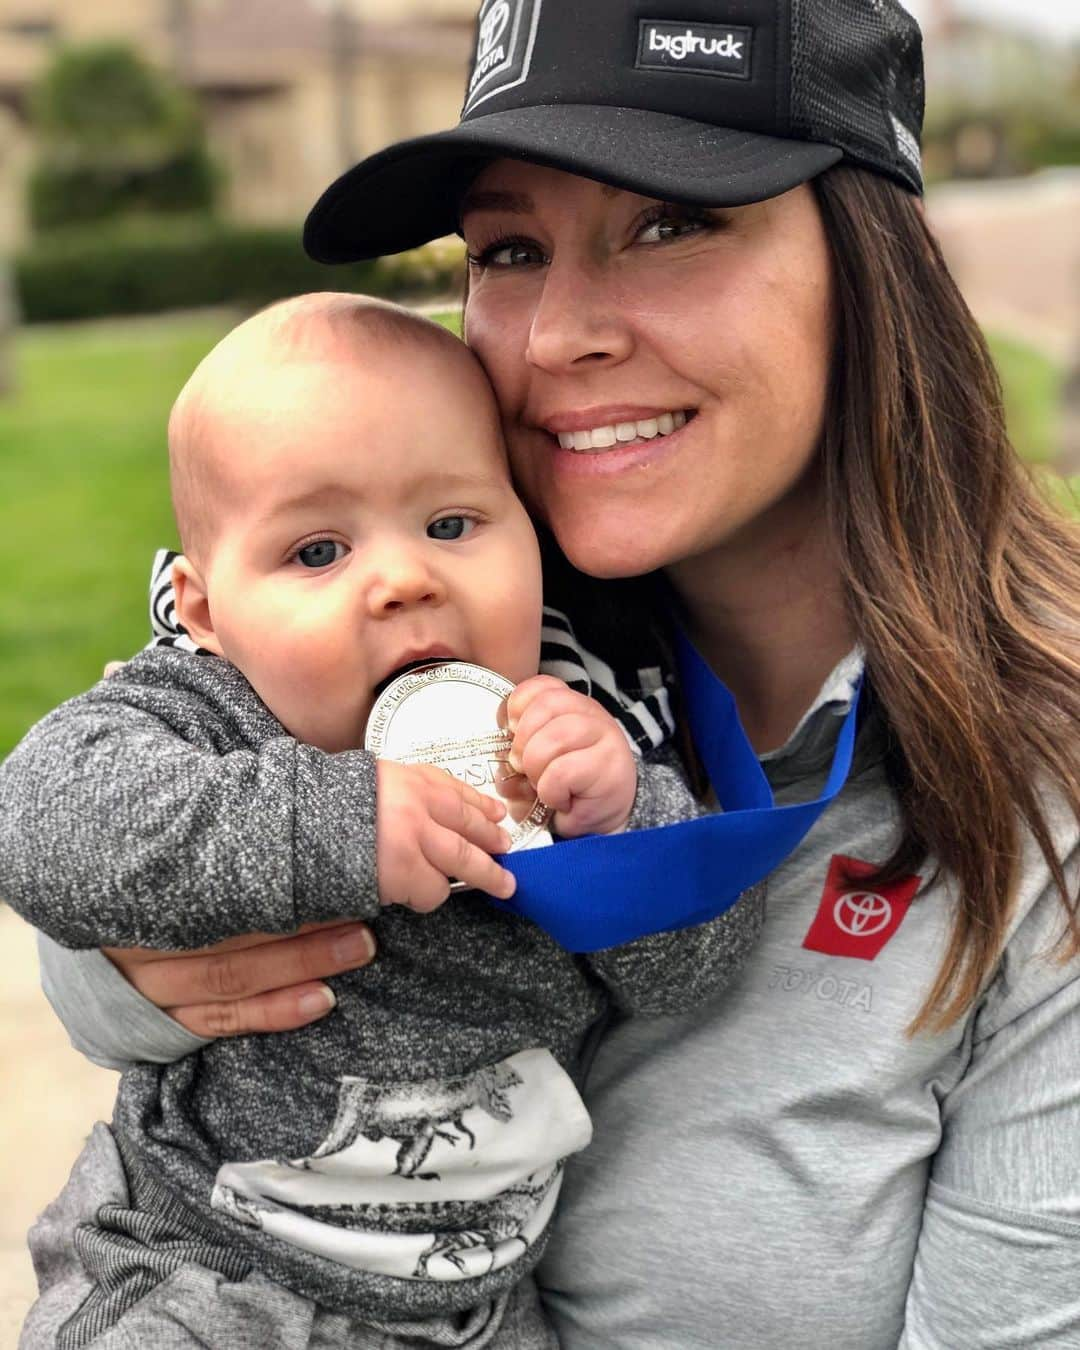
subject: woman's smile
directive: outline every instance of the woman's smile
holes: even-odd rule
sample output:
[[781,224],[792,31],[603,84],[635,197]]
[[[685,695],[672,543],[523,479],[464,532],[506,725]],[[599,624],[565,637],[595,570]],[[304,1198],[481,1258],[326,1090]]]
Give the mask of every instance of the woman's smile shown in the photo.
[[579,430],[554,431],[554,425],[561,424],[557,418],[542,427],[547,434],[551,460],[555,475],[571,478],[595,477],[618,474],[667,462],[684,447],[689,429],[697,415],[696,409],[680,410],[641,416],[623,414],[620,420],[598,422],[584,419],[585,425]]
[[695,410],[653,410],[637,408],[613,408],[561,414],[545,419],[543,427],[557,438],[561,449],[581,453],[595,453],[641,441],[650,441],[670,435],[684,426]]

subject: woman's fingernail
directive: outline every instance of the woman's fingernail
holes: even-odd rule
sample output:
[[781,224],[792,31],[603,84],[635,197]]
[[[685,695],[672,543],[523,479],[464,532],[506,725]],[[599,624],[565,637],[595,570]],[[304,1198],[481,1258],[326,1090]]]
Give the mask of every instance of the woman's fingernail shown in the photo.
[[365,929],[354,929],[342,935],[333,942],[332,951],[334,959],[344,965],[355,965],[366,964],[374,956],[374,945],[371,937]]
[[318,1017],[324,1015],[336,1006],[337,1002],[336,996],[330,986],[322,985],[318,990],[314,990],[301,995],[298,1002],[299,1009],[303,1016]]

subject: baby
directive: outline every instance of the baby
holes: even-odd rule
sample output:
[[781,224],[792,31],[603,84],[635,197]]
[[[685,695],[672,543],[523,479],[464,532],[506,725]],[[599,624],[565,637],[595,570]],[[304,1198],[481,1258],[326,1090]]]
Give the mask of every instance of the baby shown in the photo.
[[[508,702],[514,761],[555,814],[558,836],[656,826],[699,813],[667,751],[640,761],[607,711],[538,670],[542,603],[537,539],[509,479],[493,395],[468,348],[440,327],[384,303],[321,294],[278,304],[240,326],[197,368],[169,422],[173,499],[185,554],[174,564],[177,615],[201,652],[151,648],[37,725],[0,769],[0,893],[29,921],[68,946],[134,945],[192,949],[244,932],[282,932],[337,917],[369,919],[378,938],[377,962],[333,981],[336,1011],[300,1032],[219,1040],[173,1065],[138,1065],[122,1076],[111,1132],[98,1125],[93,1152],[31,1237],[43,1289],[24,1330],[23,1347],[149,1344],[180,1320],[197,1344],[229,1350],[249,1346],[555,1346],[527,1275],[542,1253],[567,1156],[587,1145],[592,1127],[574,1082],[584,1036],[608,1010],[668,1014],[702,1003],[731,981],[761,926],[761,895],[753,892],[717,921],[580,958],[487,897],[510,897],[515,879],[491,856],[506,850],[503,806],[435,768],[378,761],[361,748],[372,701],[390,676],[418,660],[460,659],[491,668],[518,686]],[[452,876],[473,888],[446,901]]]

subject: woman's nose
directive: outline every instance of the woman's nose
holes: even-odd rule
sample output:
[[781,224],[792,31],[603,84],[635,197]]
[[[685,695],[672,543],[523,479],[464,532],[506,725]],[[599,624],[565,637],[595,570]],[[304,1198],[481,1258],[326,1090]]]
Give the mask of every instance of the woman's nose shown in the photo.
[[607,283],[600,263],[562,264],[554,258],[547,269],[531,322],[526,357],[530,365],[549,371],[580,370],[600,364],[617,364],[629,357],[633,344],[632,336]]
[[416,607],[436,607],[445,600],[445,588],[439,577],[414,553],[404,548],[383,554],[373,569],[367,589],[367,607],[372,617],[381,618]]

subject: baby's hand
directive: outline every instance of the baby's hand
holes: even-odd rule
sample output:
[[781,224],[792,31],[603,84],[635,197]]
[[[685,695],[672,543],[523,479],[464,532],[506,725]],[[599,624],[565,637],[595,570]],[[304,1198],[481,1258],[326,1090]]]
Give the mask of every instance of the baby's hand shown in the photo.
[[564,837],[617,832],[626,826],[635,800],[637,781],[636,757],[618,723],[595,700],[574,691],[557,678],[541,675],[523,681],[508,698],[506,707],[507,725],[514,736],[510,760],[532,783],[540,799],[555,810],[555,831]]
[[429,912],[445,902],[453,878],[504,900],[512,897],[517,883],[514,877],[489,855],[508,851],[508,833],[496,823],[505,815],[505,806],[432,765],[404,765],[381,759],[376,765],[377,785],[376,855],[379,898],[382,905],[401,904],[419,912]]

